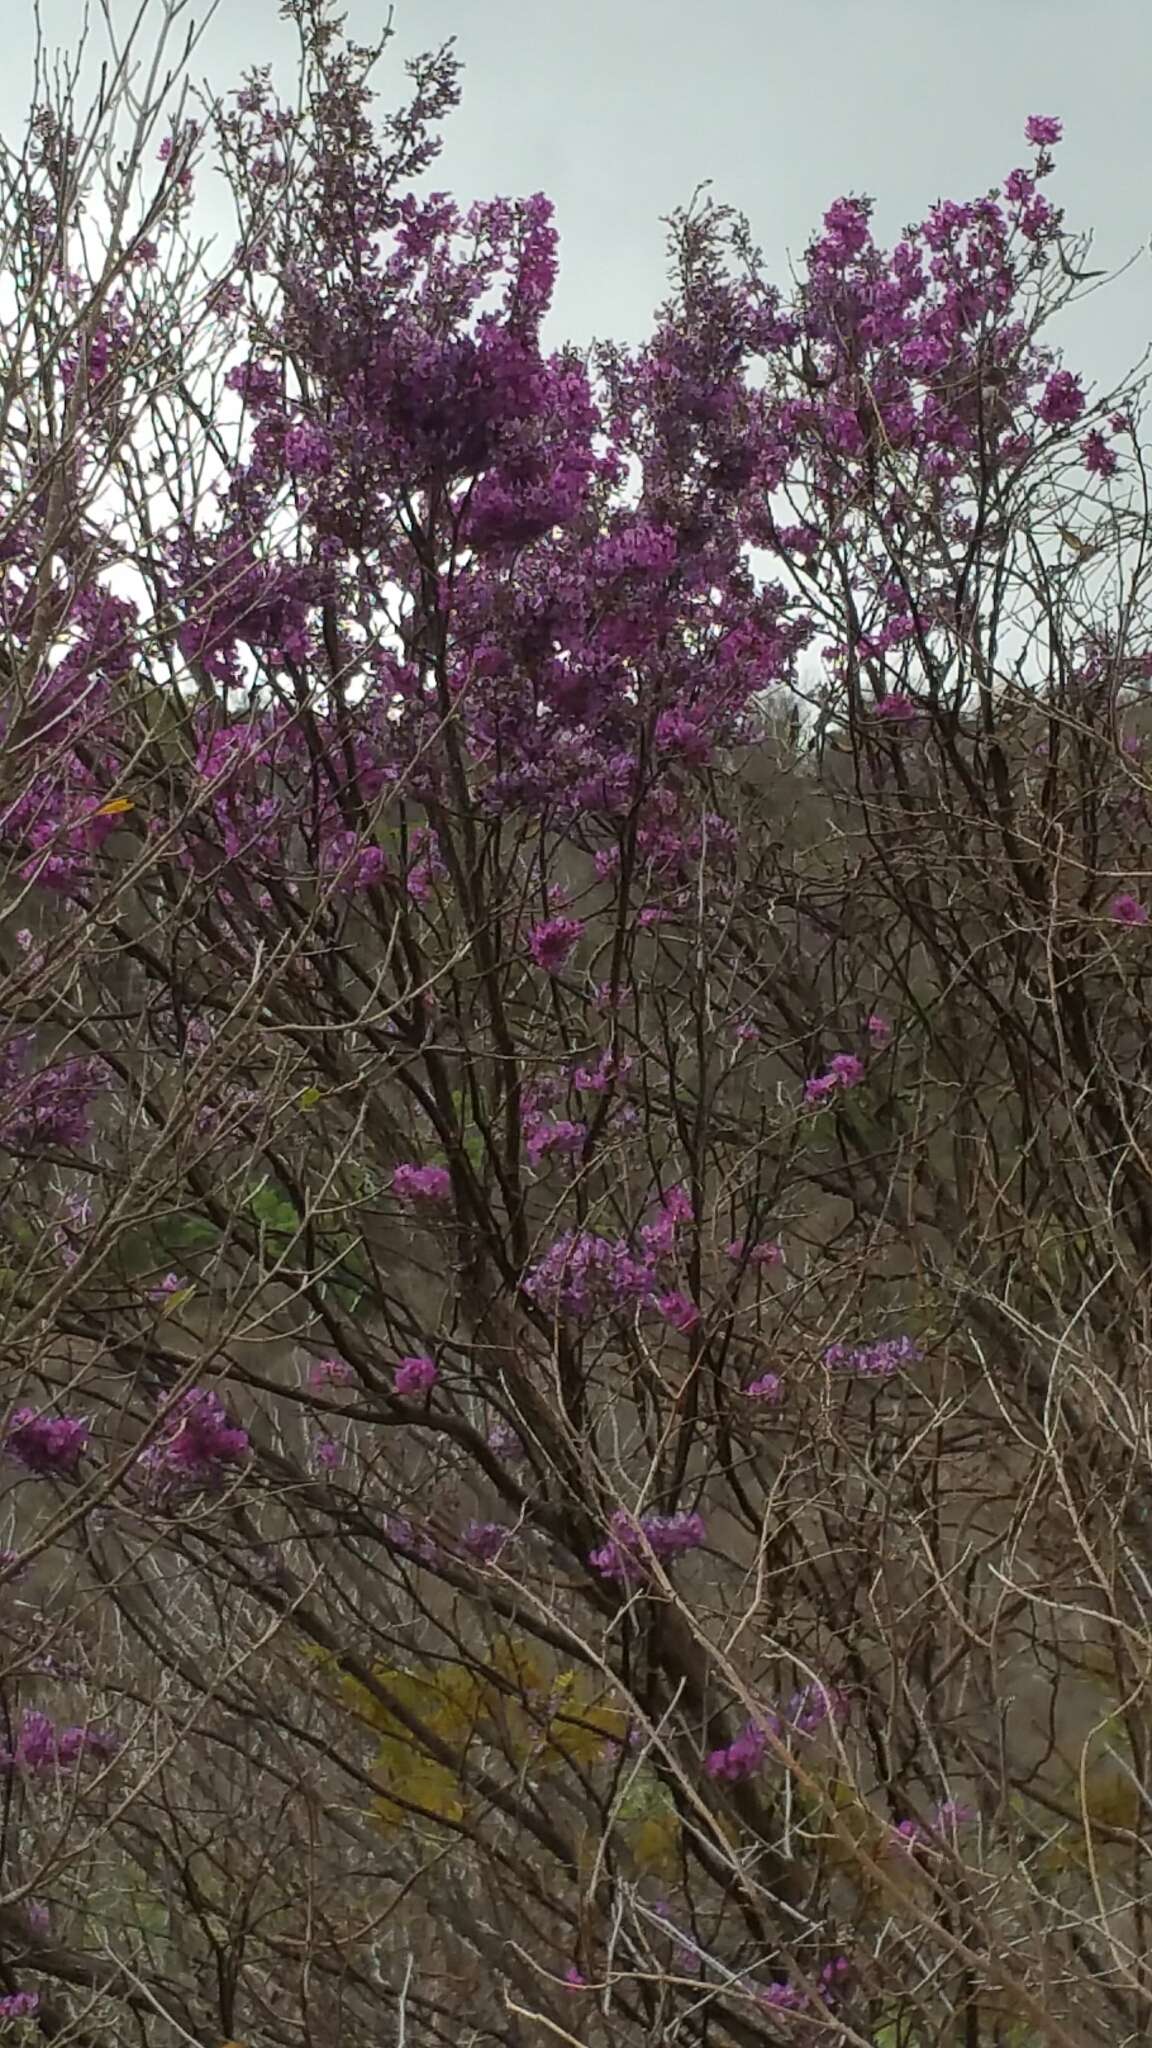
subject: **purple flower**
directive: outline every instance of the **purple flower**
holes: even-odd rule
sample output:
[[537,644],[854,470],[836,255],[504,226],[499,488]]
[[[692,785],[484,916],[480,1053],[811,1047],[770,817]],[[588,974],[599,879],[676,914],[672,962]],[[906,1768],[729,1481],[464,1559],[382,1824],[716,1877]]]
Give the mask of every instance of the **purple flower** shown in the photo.
[[393,1386],[395,1393],[401,1396],[410,1396],[426,1393],[435,1386],[439,1378],[438,1370],[433,1360],[425,1355],[414,1355],[400,1359],[393,1375]]
[[473,1520],[467,1524],[461,1535],[461,1547],[472,1557],[482,1564],[490,1564],[497,1560],[513,1533],[503,1524]]
[[3,1441],[8,1454],[38,1476],[57,1475],[72,1476],[90,1438],[88,1421],[77,1418],[51,1416],[23,1406],[13,1414]]
[[826,1963],[820,1971],[820,1986],[822,1994],[826,2000],[833,1996],[838,1986],[851,1974],[852,1966],[850,1959],[844,1956],[839,1956]]
[[809,1104],[820,1101],[838,1090],[851,1088],[859,1084],[865,1077],[864,1064],[857,1056],[849,1053],[834,1055],[825,1074],[811,1078],[805,1083],[805,1101]]
[[523,1443],[514,1429],[500,1420],[492,1425],[487,1437],[488,1448],[497,1456],[511,1460],[523,1458],[525,1454]]
[[344,1461],[344,1447],[339,1441],[327,1435],[320,1435],[315,1439],[313,1447],[313,1458],[317,1466],[325,1470],[337,1469]]
[[334,1357],[313,1362],[309,1369],[308,1384],[312,1387],[318,1389],[327,1385],[347,1385],[352,1383],[354,1376],[351,1366],[342,1358]]
[[629,1058],[617,1058],[605,1050],[600,1056],[594,1068],[580,1066],[572,1074],[572,1086],[578,1090],[604,1094],[610,1086],[627,1078],[633,1063]]
[[1098,429],[1092,429],[1080,443],[1080,450],[1086,466],[1090,473],[1106,478],[1115,474],[1118,467],[1118,457]]
[[674,1250],[679,1229],[695,1220],[690,1196],[682,1187],[673,1187],[661,1199],[655,1218],[641,1227],[640,1237],[650,1258],[662,1258]]
[[306,423],[290,427],[284,437],[283,446],[285,465],[294,474],[303,476],[320,475],[330,467],[332,458],[332,446],[328,434],[321,428]]
[[758,2002],[771,2010],[793,2011],[799,2008],[804,2002],[803,1994],[794,1986],[785,1980],[762,1987],[757,1987],[754,1994]]
[[438,1204],[449,1200],[452,1190],[451,1176],[447,1169],[437,1166],[422,1166],[407,1162],[395,1168],[392,1178],[392,1192],[401,1200],[416,1203]]
[[807,1684],[792,1695],[785,1712],[785,1721],[797,1734],[808,1735],[827,1725],[837,1726],[847,1718],[849,1703],[848,1697],[842,1690],[818,1684]]
[[84,1146],[89,1134],[89,1106],[107,1087],[108,1074],[101,1060],[76,1058],[19,1082],[15,1106],[0,1118],[0,1144],[19,1151],[43,1147],[73,1150]]
[[1114,898],[1109,907],[1109,913],[1113,920],[1130,927],[1144,926],[1148,923],[1149,917],[1148,909],[1130,893],[1121,893]]
[[579,1153],[587,1136],[587,1127],[584,1123],[567,1120],[542,1121],[535,1122],[526,1137],[526,1148],[531,1164],[538,1164],[541,1158],[553,1153],[572,1155]]
[[783,1387],[780,1378],[775,1374],[767,1373],[747,1383],[743,1390],[745,1397],[756,1402],[772,1405],[778,1404],[783,1397]]
[[164,1488],[216,1486],[225,1478],[226,1468],[240,1462],[250,1451],[250,1439],[247,1430],[233,1423],[218,1395],[212,1389],[192,1388],[181,1395],[166,1419],[160,1435],[143,1453],[140,1464],[151,1479]]
[[110,1731],[78,1726],[68,1726],[58,1730],[48,1716],[39,1710],[25,1709],[15,1747],[12,1751],[0,1752],[0,1769],[23,1771],[34,1775],[73,1765],[87,1756],[106,1759],[116,1754],[120,1747],[120,1738]]
[[917,708],[914,702],[906,693],[896,692],[886,694],[877,701],[873,708],[874,716],[891,723],[906,723],[917,718]]
[[873,1013],[866,1019],[866,1028],[870,1043],[875,1050],[882,1050],[890,1043],[892,1035],[892,1027],[889,1021],[878,1013]]
[[39,2009],[40,1999],[39,1993],[26,1991],[0,1995],[0,2019],[18,2019],[35,2017]]
[[708,1776],[715,1780],[726,1782],[739,1782],[753,1775],[762,1766],[767,1746],[767,1736],[764,1730],[750,1721],[732,1743],[709,1753],[705,1760],[705,1769]]
[[548,973],[556,973],[568,960],[584,932],[584,924],[580,920],[560,917],[540,922],[528,933],[529,950],[536,965]]
[[906,1335],[849,1348],[842,1344],[834,1344],[826,1349],[823,1360],[826,1369],[847,1371],[862,1377],[888,1377],[903,1365],[918,1362],[923,1354],[915,1340]]
[[587,1979],[577,1966],[571,1965],[565,1972],[565,1984],[572,1990],[578,1990],[586,1987]]
[[1063,125],[1059,118],[1047,116],[1032,115],[1027,120],[1025,130],[1025,138],[1031,144],[1039,148],[1046,148],[1056,144],[1062,139]]
[[1085,401],[1081,380],[1069,371],[1062,370],[1054,373],[1046,383],[1037,409],[1040,417],[1047,424],[1053,426],[1072,425],[1084,411]]
[[619,1510],[612,1516],[610,1541],[590,1554],[589,1563],[602,1577],[623,1582],[642,1577],[644,1571],[643,1538],[660,1560],[668,1561],[706,1542],[706,1527],[699,1513],[682,1512],[670,1517],[655,1515],[643,1518],[637,1526],[626,1510]]
[[700,1310],[688,1296],[676,1289],[658,1296],[655,1303],[656,1308],[667,1323],[677,1331],[687,1334],[699,1325],[701,1318]]
[[746,1263],[749,1267],[764,1268],[783,1264],[783,1253],[780,1245],[773,1241],[760,1241],[749,1244],[746,1239],[734,1239],[726,1247],[726,1255],[734,1263]]
[[524,1280],[525,1292],[541,1306],[578,1317],[630,1306],[653,1299],[654,1277],[651,1262],[638,1259],[624,1240],[606,1239],[589,1232],[568,1232],[558,1238]]

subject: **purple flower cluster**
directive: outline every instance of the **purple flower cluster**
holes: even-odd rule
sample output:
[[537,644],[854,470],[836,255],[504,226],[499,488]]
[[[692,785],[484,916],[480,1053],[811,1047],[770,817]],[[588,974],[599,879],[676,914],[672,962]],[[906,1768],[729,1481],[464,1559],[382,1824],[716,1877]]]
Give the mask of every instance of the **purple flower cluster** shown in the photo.
[[848,1696],[838,1689],[815,1685],[807,1685],[792,1695],[783,1711],[769,1711],[757,1722],[749,1721],[732,1743],[709,1752],[705,1760],[707,1776],[722,1782],[739,1782],[753,1776],[763,1763],[768,1747],[769,1735],[783,1741],[794,1735],[811,1735],[826,1726],[836,1726],[847,1717]]
[[405,1397],[415,1396],[429,1392],[436,1384],[439,1378],[438,1368],[432,1359],[425,1355],[413,1355],[401,1359],[393,1372],[393,1388],[396,1394]]
[[352,1367],[343,1358],[331,1357],[325,1359],[314,1361],[309,1368],[308,1383],[311,1388],[320,1389],[326,1386],[346,1386],[353,1383],[354,1377]]
[[229,1468],[238,1464],[250,1450],[249,1432],[232,1422],[219,1396],[212,1389],[192,1388],[180,1396],[165,1419],[160,1434],[143,1452],[139,1465],[151,1483],[164,1490],[213,1487],[223,1482]]
[[902,1821],[892,1831],[893,1846],[909,1854],[913,1854],[932,1847],[932,1837],[951,1836],[975,1818],[973,1809],[950,1798],[940,1802],[933,1810],[927,1828],[911,1818]]
[[921,1349],[913,1338],[906,1335],[851,1347],[836,1343],[825,1350],[823,1363],[828,1370],[849,1372],[861,1377],[887,1377],[905,1365],[917,1362],[923,1357]]
[[466,1525],[461,1535],[461,1546],[470,1557],[483,1564],[490,1564],[498,1559],[513,1533],[507,1526],[498,1523],[473,1520]]
[[4,1439],[4,1447],[8,1454],[38,1476],[74,1476],[79,1460],[91,1439],[88,1421],[78,1418],[55,1416],[23,1406],[12,1414]]
[[38,1710],[25,1709],[14,1747],[0,1751],[0,1770],[37,1775],[72,1766],[82,1759],[106,1760],[116,1754],[120,1747],[120,1739],[106,1730],[74,1725],[57,1728],[50,1718]]
[[396,1167],[392,1177],[392,1190],[399,1200],[416,1204],[439,1205],[449,1200],[452,1192],[451,1176],[447,1169],[437,1166],[421,1166],[414,1163],[407,1163]]
[[0,1049],[0,1148],[22,1153],[45,1149],[75,1151],[85,1146],[89,1135],[89,1107],[108,1085],[108,1072],[101,1060],[90,1058],[73,1058],[29,1076],[20,1073],[30,1043],[23,1037]]
[[582,1122],[563,1119],[550,1120],[540,1117],[534,1117],[527,1122],[525,1146],[529,1160],[535,1167],[544,1158],[552,1154],[575,1156],[581,1152],[587,1133],[587,1126]]
[[528,936],[528,945],[531,956],[536,965],[547,973],[555,974],[566,964],[584,932],[584,923],[577,919],[558,917],[541,922],[532,928]]
[[569,1231],[556,1240],[524,1280],[525,1292],[542,1307],[580,1317],[641,1306],[658,1311],[674,1327],[687,1331],[700,1319],[698,1309],[680,1290],[660,1286],[660,1265],[675,1254],[679,1232],[693,1217],[691,1201],[683,1189],[675,1187],[660,1199],[655,1215],[639,1229],[641,1249],[638,1253],[625,1238],[609,1239],[587,1231]]
[[40,1993],[24,1991],[0,1995],[0,2020],[32,2018],[38,2013],[40,2002]]
[[777,1405],[783,1398],[783,1384],[780,1378],[772,1373],[766,1373],[745,1384],[743,1391],[746,1398],[755,1402],[771,1405]]
[[[797,2012],[809,2004],[808,1994],[787,1980],[781,1980],[772,1984],[754,1988],[754,1994],[759,2004],[770,2011],[783,2012]],[[818,1979],[819,1995],[827,2004],[843,1986],[845,1979],[851,1974],[851,1963],[847,1957],[841,1956],[833,1959],[821,1968]]]
[[783,1251],[778,1243],[771,1241],[762,1241],[750,1243],[745,1239],[735,1239],[727,1244],[726,1256],[735,1264],[743,1264],[758,1269],[775,1266],[783,1263]]
[[754,1775],[763,1763],[768,1743],[767,1732],[750,1721],[730,1745],[712,1750],[705,1759],[705,1769],[708,1776],[714,1780],[733,1783],[742,1781]]
[[701,1323],[701,1312],[692,1299],[680,1290],[670,1290],[655,1297],[654,1306],[670,1327],[684,1334],[689,1333]]
[[653,1287],[653,1272],[650,1260],[637,1257],[625,1240],[609,1239],[587,1231],[569,1231],[557,1239],[525,1279],[525,1292],[542,1307],[579,1317],[649,1301]]
[[706,1542],[706,1526],[698,1513],[681,1512],[669,1517],[654,1515],[643,1518],[638,1523],[624,1510],[617,1510],[611,1520],[609,1541],[589,1554],[589,1564],[605,1579],[627,1582],[642,1579],[645,1574],[644,1543],[663,1562],[669,1562]]
[[837,1091],[850,1089],[858,1085],[864,1079],[865,1069],[862,1061],[854,1054],[842,1053],[834,1056],[825,1072],[818,1076],[812,1077],[805,1083],[804,1098],[806,1103],[811,1104],[821,1101]]
[[488,1448],[498,1457],[512,1461],[522,1459],[525,1455],[524,1445],[518,1434],[509,1424],[499,1420],[491,1426],[486,1439]]
[[874,716],[890,724],[908,724],[916,720],[918,715],[916,703],[905,692],[891,692],[882,696],[873,706]]

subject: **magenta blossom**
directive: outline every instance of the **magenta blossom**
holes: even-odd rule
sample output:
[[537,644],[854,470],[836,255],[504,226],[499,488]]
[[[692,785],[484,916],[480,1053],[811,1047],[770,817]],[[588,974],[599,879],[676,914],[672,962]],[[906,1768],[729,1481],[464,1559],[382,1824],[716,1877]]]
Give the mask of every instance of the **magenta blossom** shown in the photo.
[[734,1239],[726,1247],[726,1256],[735,1264],[745,1263],[752,1268],[765,1268],[783,1264],[783,1252],[779,1243],[767,1240],[749,1243],[747,1239]]
[[548,973],[556,973],[567,962],[584,932],[584,925],[580,920],[562,917],[558,917],[538,923],[528,934],[529,950],[536,965]]
[[917,717],[917,708],[914,702],[905,692],[893,692],[883,696],[875,703],[873,710],[876,717],[890,723],[908,723]]
[[611,1519],[611,1539],[589,1555],[589,1563],[604,1578],[624,1582],[641,1578],[644,1573],[643,1538],[659,1560],[667,1562],[706,1542],[706,1528],[699,1513],[679,1513],[670,1517],[654,1515],[643,1518],[637,1526],[625,1510],[618,1510]]
[[1061,139],[1063,132],[1063,123],[1059,118],[1048,116],[1032,115],[1027,120],[1025,130],[1025,138],[1031,144],[1039,148],[1045,148],[1057,144]]
[[4,1438],[4,1449],[29,1471],[40,1476],[73,1476],[80,1458],[90,1441],[89,1423],[81,1418],[56,1417],[23,1406],[13,1414]]
[[511,1537],[512,1531],[503,1524],[473,1520],[468,1523],[461,1534],[461,1547],[479,1563],[490,1564],[497,1560]]
[[681,1291],[673,1290],[658,1296],[655,1305],[659,1313],[672,1328],[686,1335],[698,1326],[701,1320],[700,1310],[692,1300]]
[[343,1358],[333,1357],[313,1362],[309,1369],[308,1384],[312,1387],[318,1389],[327,1385],[342,1386],[352,1383],[354,1375],[351,1367]]
[[783,1399],[783,1386],[779,1377],[771,1373],[767,1373],[746,1384],[743,1390],[745,1397],[753,1401],[769,1405],[777,1405]]
[[432,1359],[424,1355],[414,1355],[400,1359],[393,1375],[393,1388],[398,1395],[408,1396],[426,1393],[434,1387],[439,1377],[438,1369]]
[[225,1478],[227,1468],[238,1464],[251,1449],[248,1431],[232,1422],[219,1396],[213,1390],[193,1387],[179,1397],[166,1419],[159,1437],[142,1454],[141,1465],[148,1476],[163,1486],[216,1486]]
[[1071,372],[1062,370],[1054,373],[1047,381],[1038,406],[1039,417],[1049,426],[1073,425],[1084,411],[1085,401],[1081,380]]
[[414,1163],[406,1163],[395,1167],[392,1178],[392,1190],[399,1200],[415,1203],[439,1204],[449,1199],[452,1191],[451,1176],[447,1169],[437,1166],[421,1166]]
[[902,1366],[918,1362],[923,1354],[918,1344],[907,1334],[895,1338],[864,1344],[851,1348],[839,1343],[829,1346],[824,1353],[824,1367],[831,1371],[846,1371],[865,1378],[888,1377]]
[[864,1063],[854,1054],[842,1053],[834,1056],[825,1072],[819,1076],[810,1078],[805,1085],[805,1102],[809,1104],[821,1101],[839,1090],[845,1090],[857,1086],[865,1077]]
[[553,1154],[573,1156],[581,1152],[587,1133],[587,1126],[582,1122],[561,1119],[550,1121],[542,1120],[534,1122],[526,1137],[526,1151],[532,1164],[536,1165],[544,1158]]
[[750,1721],[732,1743],[709,1753],[705,1760],[705,1769],[708,1776],[715,1780],[726,1782],[739,1782],[752,1776],[762,1765],[767,1747],[767,1734]]
[[17,2019],[32,2018],[39,2012],[40,1994],[34,1991],[21,1991],[0,1995],[0,2019]]
[[866,1021],[866,1029],[871,1046],[876,1050],[882,1050],[890,1043],[892,1035],[892,1027],[889,1021],[879,1013],[871,1013]]
[[1098,429],[1093,429],[1080,441],[1080,450],[1086,467],[1090,473],[1106,479],[1116,473],[1118,466],[1118,457]]
[[1114,921],[1130,927],[1145,926],[1149,920],[1149,912],[1146,906],[1130,893],[1117,894],[1109,906],[1109,913]]

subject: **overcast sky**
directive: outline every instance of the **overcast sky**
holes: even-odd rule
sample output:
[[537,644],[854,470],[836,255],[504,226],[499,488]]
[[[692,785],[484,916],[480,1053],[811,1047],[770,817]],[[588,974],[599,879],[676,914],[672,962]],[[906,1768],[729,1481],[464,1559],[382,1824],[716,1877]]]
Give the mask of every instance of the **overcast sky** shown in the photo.
[[[664,216],[709,178],[716,196],[743,208],[774,272],[801,254],[825,206],[843,191],[869,192],[877,200],[877,232],[890,238],[940,196],[972,197],[1028,158],[1021,130],[1029,112],[1058,113],[1067,125],[1051,195],[1067,208],[1068,226],[1097,229],[1096,261],[1115,266],[1142,252],[1132,273],[1076,310],[1064,334],[1070,355],[1088,376],[1111,381],[1140,355],[1152,335],[1152,118],[1152,0],[850,0],[404,0],[397,0],[395,40],[379,74],[386,99],[400,94],[400,58],[454,36],[465,67],[463,104],[451,121],[435,181],[463,198],[546,190],[556,202],[563,246],[554,336],[641,338],[664,288]],[[200,47],[196,68],[224,90],[250,65],[270,60],[288,83],[294,43],[275,0],[224,0]],[[7,0],[0,105],[4,133],[14,139],[26,110],[32,45],[33,0]],[[71,41],[83,16],[78,0],[43,0],[42,17],[50,42]],[[345,0],[351,32],[366,41],[379,31],[385,10],[373,0]],[[110,0],[115,20],[127,23],[139,0]]]

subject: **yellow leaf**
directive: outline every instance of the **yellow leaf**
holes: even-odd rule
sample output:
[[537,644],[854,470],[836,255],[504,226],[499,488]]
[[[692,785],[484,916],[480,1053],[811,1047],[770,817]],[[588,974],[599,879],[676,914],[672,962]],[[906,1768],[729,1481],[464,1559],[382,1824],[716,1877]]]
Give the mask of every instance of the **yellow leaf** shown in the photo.
[[[385,1794],[375,1802],[378,1817],[388,1826],[400,1826],[413,1819],[408,1807],[416,1807],[430,1818],[454,1822],[463,1819],[464,1809],[457,1778],[446,1766],[395,1740],[382,1744],[374,1766],[385,1783]],[[386,1795],[390,1791],[406,1804],[398,1805]]]
[[135,805],[133,801],[124,797],[118,797],[109,800],[97,809],[94,815],[98,817],[108,817],[122,815],[134,809]]
[[607,1743],[624,1740],[628,1727],[627,1715],[604,1700],[583,1702],[574,1697],[569,1706],[549,1722],[541,1758],[542,1767],[552,1767],[565,1761],[585,1766],[595,1764],[603,1758]]
[[177,1290],[164,1297],[161,1307],[161,1316],[168,1316],[178,1312],[195,1297],[196,1291],[195,1286],[188,1286]]
[[1090,1821],[1114,1828],[1135,1829],[1144,1808],[1139,1789],[1125,1773],[1117,1771],[1102,1771],[1089,1781],[1085,1789],[1084,1806]]
[[676,1812],[669,1810],[658,1815],[649,1816],[625,1829],[625,1837],[632,1857],[638,1869],[652,1875],[667,1878],[674,1876],[679,1868],[680,1825]]
[[308,1112],[315,1108],[321,1101],[321,1091],[313,1085],[302,1091],[297,1101],[297,1107],[302,1111]]

